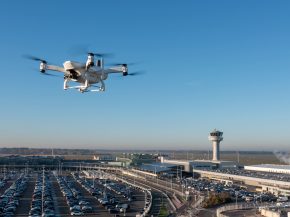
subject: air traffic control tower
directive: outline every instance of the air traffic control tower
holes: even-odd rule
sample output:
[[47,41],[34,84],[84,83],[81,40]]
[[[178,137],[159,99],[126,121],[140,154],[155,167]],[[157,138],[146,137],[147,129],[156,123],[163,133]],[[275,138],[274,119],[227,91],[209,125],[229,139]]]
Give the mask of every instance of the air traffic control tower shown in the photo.
[[215,129],[213,132],[211,132],[209,137],[208,137],[211,142],[212,140],[213,152],[213,156],[212,160],[215,161],[219,161],[220,159],[220,141],[224,140],[223,139],[222,134],[223,136],[223,132],[221,132]]

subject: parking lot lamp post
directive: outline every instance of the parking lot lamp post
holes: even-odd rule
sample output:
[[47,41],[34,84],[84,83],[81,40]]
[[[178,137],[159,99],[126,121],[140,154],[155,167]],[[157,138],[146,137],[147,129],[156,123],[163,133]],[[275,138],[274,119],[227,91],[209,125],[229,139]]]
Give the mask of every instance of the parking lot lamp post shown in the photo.
[[25,173],[27,176],[28,172],[28,163],[26,161],[25,166]]
[[44,166],[41,168],[43,169],[42,172],[42,215],[44,212],[44,200],[43,202],[44,198]]
[[168,189],[167,185],[167,181],[165,181],[166,185],[166,189],[165,187],[166,191],[166,196],[168,194],[167,191],[168,190],[167,187]]
[[158,185],[158,179],[156,171],[156,165],[155,168],[155,172],[156,182]]
[[58,173],[60,176],[60,160],[58,163]]
[[6,177],[6,165],[4,165],[3,170],[4,176],[4,180]]
[[184,197],[183,189],[183,185],[181,183],[182,191],[182,197]]
[[95,189],[95,172],[93,172],[93,189]]
[[237,201],[238,195],[238,191],[235,191],[236,201],[236,209],[237,207]]

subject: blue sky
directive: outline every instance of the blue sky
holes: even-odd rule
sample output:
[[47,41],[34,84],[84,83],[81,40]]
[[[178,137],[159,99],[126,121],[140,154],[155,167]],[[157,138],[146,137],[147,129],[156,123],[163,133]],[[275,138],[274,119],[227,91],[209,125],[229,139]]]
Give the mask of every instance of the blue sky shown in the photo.
[[[132,149],[210,149],[210,144],[207,138],[209,132],[216,127],[224,132],[223,150],[289,150],[290,140],[290,7],[289,1],[246,0],[240,1],[152,1],[111,1],[1,1],[0,18],[1,31],[0,36],[0,69],[1,80],[0,145],[8,147],[40,147]],[[88,46],[92,51],[114,53],[114,57],[105,62],[138,62],[128,69],[132,71],[145,70],[145,74],[133,77],[111,76],[106,82],[106,92],[81,94],[76,91],[62,91],[63,79],[54,77],[42,76],[37,72],[38,63],[22,58],[23,53],[43,57],[52,63],[61,65],[66,60],[86,61],[86,55],[73,55],[72,49],[81,46]]]

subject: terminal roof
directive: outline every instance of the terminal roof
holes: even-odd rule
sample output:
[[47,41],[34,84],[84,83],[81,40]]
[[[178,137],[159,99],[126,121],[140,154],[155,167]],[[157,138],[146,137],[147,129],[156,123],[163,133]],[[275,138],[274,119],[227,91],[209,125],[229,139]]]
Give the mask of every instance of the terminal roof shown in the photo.
[[257,165],[249,165],[252,167],[266,168],[275,169],[285,169],[290,170],[290,165],[286,165],[272,164],[261,164]]

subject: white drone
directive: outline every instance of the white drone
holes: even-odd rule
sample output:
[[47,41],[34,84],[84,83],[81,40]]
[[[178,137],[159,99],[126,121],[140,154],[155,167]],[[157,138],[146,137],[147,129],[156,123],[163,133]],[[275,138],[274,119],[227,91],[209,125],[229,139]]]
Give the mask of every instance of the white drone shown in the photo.
[[[47,75],[52,75],[45,72],[48,70],[64,73],[64,90],[71,89],[78,89],[81,93],[88,92],[101,92],[105,91],[105,85],[104,80],[107,79],[109,74],[114,73],[121,73],[125,76],[130,75],[135,75],[138,73],[128,73],[128,69],[127,64],[116,64],[112,67],[105,69],[104,66],[104,54],[101,54],[89,52],[88,55],[87,60],[85,64],[77,62],[71,61],[67,61],[63,63],[63,67],[48,64],[46,60],[31,56],[25,56],[28,58],[40,62],[40,72]],[[73,86],[69,86],[70,81],[79,82],[82,85]],[[99,59],[94,64],[94,57],[98,57]],[[94,86],[98,83],[102,84],[99,86]]]

